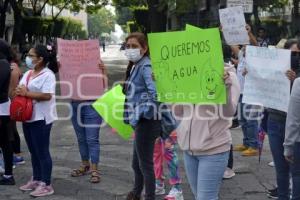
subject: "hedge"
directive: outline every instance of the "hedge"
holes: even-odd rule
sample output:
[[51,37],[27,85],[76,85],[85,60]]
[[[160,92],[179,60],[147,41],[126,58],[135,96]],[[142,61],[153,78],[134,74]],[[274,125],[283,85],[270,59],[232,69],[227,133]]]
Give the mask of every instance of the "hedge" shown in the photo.
[[84,31],[81,21],[63,17],[53,20],[52,18],[46,17],[24,17],[23,19],[23,23],[22,30],[23,34],[27,34],[30,36],[36,36],[57,37],[63,38],[68,37],[78,37],[81,39],[86,39],[87,37],[87,33],[85,29]]

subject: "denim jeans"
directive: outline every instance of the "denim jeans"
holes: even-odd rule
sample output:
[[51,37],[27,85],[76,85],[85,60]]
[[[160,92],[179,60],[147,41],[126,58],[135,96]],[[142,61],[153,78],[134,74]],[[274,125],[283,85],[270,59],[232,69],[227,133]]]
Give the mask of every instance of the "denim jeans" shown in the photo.
[[139,121],[135,129],[135,135],[136,133],[134,144],[134,150],[133,154],[132,167],[134,171],[134,175],[135,177],[133,193],[138,196],[141,196],[142,191],[145,184],[145,200],[155,200],[155,178],[153,157],[155,140],[160,136],[162,130],[160,121],[151,119],[151,120],[146,119],[142,118]]
[[241,94],[239,101],[239,105],[240,107],[239,112],[240,110],[239,117],[239,124],[241,125],[244,137],[243,142],[244,145],[248,147],[257,148],[258,146],[258,140],[259,122],[258,118],[259,114],[257,111],[258,110],[251,110],[259,107],[256,106],[242,103],[242,96]]
[[295,142],[294,151],[294,161],[291,165],[292,183],[293,181],[292,194],[292,200],[300,200],[300,142],[296,143]]
[[275,120],[269,117],[268,122],[268,132],[270,147],[274,161],[275,166],[277,183],[278,187],[278,194],[279,200],[289,200],[290,198],[289,190],[290,180],[289,182],[290,174],[290,168],[289,163],[285,160],[284,153],[284,147],[283,145],[285,137],[285,120]]
[[23,123],[23,129],[25,140],[27,144],[29,151],[31,155],[31,159],[33,171],[33,180],[37,181],[41,181],[49,185],[51,184],[52,165],[52,161],[49,148],[50,146],[50,135],[52,124],[46,125],[44,120],[37,121],[28,123]]
[[289,200],[290,198],[289,190],[290,186],[290,182],[289,178],[291,174],[292,180],[292,200],[300,200],[300,143],[296,143],[294,147],[294,162],[292,163],[287,162],[284,157],[284,149],[283,145],[285,136],[285,118],[281,119],[276,119],[268,118],[268,124],[269,138],[271,150],[273,157],[275,165],[277,182],[278,188],[278,194],[279,200]]
[[228,164],[229,152],[220,153],[220,154],[211,155],[195,156],[191,155],[187,152],[184,152],[184,161],[187,177],[191,188],[196,200],[218,200],[218,196],[222,180],[227,164]]
[[102,122],[102,119],[96,111],[91,106],[92,102],[86,101],[82,102],[76,101],[71,102],[73,112],[72,119],[72,123],[78,140],[79,150],[82,161],[91,161],[92,164],[98,164],[100,157],[100,141],[99,143],[100,126]]

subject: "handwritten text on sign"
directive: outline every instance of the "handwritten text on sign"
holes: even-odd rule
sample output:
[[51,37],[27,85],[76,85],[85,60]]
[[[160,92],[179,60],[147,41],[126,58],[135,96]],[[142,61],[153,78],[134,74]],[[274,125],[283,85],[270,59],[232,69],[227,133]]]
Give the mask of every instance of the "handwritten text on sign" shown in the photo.
[[246,76],[243,97],[243,102],[245,103],[257,105],[263,105],[264,107],[271,108],[286,112],[287,111],[290,94],[290,82],[285,74],[290,67],[291,52],[289,50],[275,49],[270,49],[262,47],[247,46],[246,51],[246,58],[248,74]]
[[246,24],[244,14],[242,10],[242,7],[238,6],[240,7],[234,7],[222,9],[219,10],[220,20],[222,27],[223,34],[228,45],[233,45],[249,44],[249,37],[246,28]]
[[243,8],[244,13],[252,13],[253,11],[253,0],[227,0],[227,7],[231,7],[242,6]]
[[204,30],[196,29],[177,32],[159,33],[148,34],[151,55],[151,59],[155,76],[155,80],[158,93],[158,99],[163,102],[180,103],[197,103],[222,104],[226,102],[226,92],[222,78],[224,68],[222,54],[220,35],[218,29],[212,29]]
[[103,92],[105,88],[104,81],[104,77],[99,68],[100,58],[99,42],[97,40],[75,41],[58,39],[58,55],[61,67],[59,72],[60,78],[61,94],[63,98],[69,98],[77,100],[90,100],[97,99]]

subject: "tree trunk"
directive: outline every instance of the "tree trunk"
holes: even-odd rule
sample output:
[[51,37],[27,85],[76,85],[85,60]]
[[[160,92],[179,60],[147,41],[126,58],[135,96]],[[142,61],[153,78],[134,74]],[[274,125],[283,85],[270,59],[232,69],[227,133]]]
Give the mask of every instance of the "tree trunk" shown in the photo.
[[167,9],[168,9],[167,5],[166,5],[161,8],[160,7],[159,0],[147,0],[148,5],[149,9],[149,18],[148,18],[150,26],[150,30],[147,30],[147,32],[165,32],[167,27]]
[[13,9],[14,13],[14,20],[15,20],[13,36],[12,40],[12,44],[19,44],[21,50],[22,45],[24,42],[24,35],[22,33],[22,28],[23,18],[21,9],[23,0],[19,0],[18,2],[15,0],[11,0],[11,5]]
[[300,26],[299,28],[300,21],[300,16],[299,14],[300,10],[299,6],[300,0],[293,0],[293,7],[294,7],[292,15],[292,20],[293,28],[292,26],[293,34],[299,34],[300,32]]
[[5,0],[3,4],[3,6],[1,6],[1,8],[0,15],[1,13],[0,20],[0,38],[3,38],[5,33],[5,27],[6,17],[6,13],[9,2],[9,0]]
[[254,2],[253,9],[253,13],[255,21],[254,24],[255,22],[255,27],[256,29],[261,26],[261,22],[259,17],[258,6],[259,8],[258,3],[257,1],[259,0],[255,0]]

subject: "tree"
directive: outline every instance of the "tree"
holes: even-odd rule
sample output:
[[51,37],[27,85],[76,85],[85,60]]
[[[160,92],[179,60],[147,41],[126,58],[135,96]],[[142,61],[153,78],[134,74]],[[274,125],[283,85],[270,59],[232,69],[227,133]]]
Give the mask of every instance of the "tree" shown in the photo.
[[53,20],[57,19],[57,18],[63,9],[68,9],[72,11],[79,11],[85,9],[89,13],[95,12],[102,7],[108,4],[110,0],[28,0],[29,4],[30,4],[29,9],[24,7],[24,0],[9,0],[10,3],[14,12],[14,16],[15,24],[14,29],[13,38],[12,42],[15,44],[19,43],[21,47],[24,42],[24,37],[21,30],[23,17],[32,15],[35,16],[41,16],[44,9],[47,4],[57,7],[60,11],[55,16],[53,13]]
[[0,0],[0,15],[1,13],[0,20],[0,37],[2,38],[4,36],[5,30],[6,14],[7,9],[9,4],[9,0]]
[[116,6],[116,20],[118,24],[122,26],[123,25],[127,25],[125,24],[129,21],[132,21],[134,16],[133,17],[132,9],[130,7]]
[[140,6],[144,6],[148,7],[149,12],[148,17],[148,22],[150,27],[149,32],[161,32],[166,30],[167,21],[167,17],[168,5],[170,1],[175,1],[173,0],[134,0],[130,1],[122,0],[113,0],[114,5],[117,6],[125,6],[129,7]]
[[114,15],[108,10],[104,8],[101,9],[96,12],[98,13],[92,14],[91,13],[88,17],[88,25],[89,33],[94,36],[98,38],[100,37],[102,33],[109,33],[114,30],[115,22],[116,24],[116,19]]

